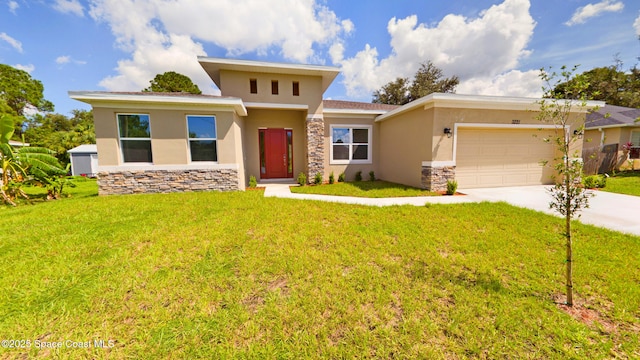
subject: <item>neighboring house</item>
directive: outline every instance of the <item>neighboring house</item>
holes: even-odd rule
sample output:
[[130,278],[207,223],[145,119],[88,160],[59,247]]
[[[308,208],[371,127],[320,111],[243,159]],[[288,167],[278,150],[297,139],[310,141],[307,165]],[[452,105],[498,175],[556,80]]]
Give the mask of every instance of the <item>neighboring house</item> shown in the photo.
[[[587,115],[585,124],[583,157],[585,161],[585,167],[588,173],[605,173],[615,169],[640,168],[640,109],[607,105]],[[633,144],[630,149],[625,148],[628,143]]]
[[[205,190],[243,190],[251,175],[262,181],[269,179],[293,179],[304,172],[310,180],[319,172],[326,180],[332,172],[337,176],[343,171],[350,180],[360,170],[365,178],[373,170],[377,178],[432,190],[445,190],[447,180],[457,180],[460,188],[541,184],[551,182],[551,168],[540,166],[540,161],[555,158],[555,147],[541,140],[555,132],[553,125],[542,124],[536,119],[538,106],[536,99],[448,94],[432,94],[400,107],[386,105],[323,99],[323,94],[339,74],[339,69],[332,67],[199,57],[200,64],[220,90],[222,96],[195,95],[178,93],[69,92],[71,98],[91,104],[93,108],[99,161],[98,173],[100,194]],[[584,113],[576,113],[571,132],[584,122]],[[582,144],[578,144],[576,150],[581,152]]]
[[71,174],[75,176],[81,176],[96,177],[98,170],[98,163],[97,146],[94,144],[82,144],[67,151],[70,157],[71,169]]

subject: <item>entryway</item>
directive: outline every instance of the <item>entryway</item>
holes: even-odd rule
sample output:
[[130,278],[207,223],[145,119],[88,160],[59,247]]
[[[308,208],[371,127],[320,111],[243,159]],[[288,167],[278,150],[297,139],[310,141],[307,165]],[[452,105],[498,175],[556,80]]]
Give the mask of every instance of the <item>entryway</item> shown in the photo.
[[261,179],[293,178],[293,142],[291,129],[277,128],[266,128],[264,129],[259,129],[260,168],[260,175]]

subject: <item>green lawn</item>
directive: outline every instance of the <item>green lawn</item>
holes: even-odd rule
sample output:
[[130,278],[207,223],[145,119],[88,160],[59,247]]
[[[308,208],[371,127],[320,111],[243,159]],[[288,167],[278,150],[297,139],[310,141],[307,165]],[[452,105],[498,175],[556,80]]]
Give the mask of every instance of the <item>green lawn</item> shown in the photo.
[[398,184],[378,180],[375,181],[343,182],[339,183],[298,187],[292,187],[291,190],[294,193],[310,194],[363,197],[374,198],[399,197],[432,196],[437,196],[441,194],[420,189]]
[[607,180],[606,187],[601,189],[603,191],[613,192],[616,193],[640,196],[640,171],[626,171],[618,173],[614,176],[609,177]]
[[[87,178],[78,176],[70,177],[75,186],[65,186],[63,190],[63,198],[79,198],[97,196],[97,191],[98,191],[96,179]],[[35,204],[40,203],[46,200],[47,192],[46,188],[35,186],[23,186],[22,189],[28,195],[29,199],[17,198],[17,202],[22,205],[27,204]]]
[[[578,301],[600,316],[593,324],[579,321],[558,308],[554,301],[563,289],[564,256],[561,219],[499,203],[387,207],[381,208],[264,197],[261,192],[195,193],[72,198],[24,206],[0,208],[0,333],[4,339],[31,340],[31,349],[0,348],[0,358],[250,358],[428,358],[514,358],[567,359],[640,358],[640,238],[578,224],[575,228],[575,286]],[[92,341],[96,339],[112,340],[114,348],[89,348],[35,349],[35,341]]]

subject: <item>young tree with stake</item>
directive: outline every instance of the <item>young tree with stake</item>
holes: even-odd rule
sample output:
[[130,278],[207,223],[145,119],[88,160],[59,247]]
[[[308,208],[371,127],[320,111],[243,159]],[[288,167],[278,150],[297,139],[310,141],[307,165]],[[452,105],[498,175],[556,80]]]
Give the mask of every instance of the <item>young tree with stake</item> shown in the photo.
[[[543,82],[544,98],[538,102],[540,107],[538,118],[541,122],[549,123],[555,126],[555,136],[543,140],[555,144],[560,155],[553,165],[557,175],[554,186],[548,190],[552,198],[549,207],[564,216],[565,228],[563,233],[566,243],[566,305],[573,306],[573,257],[571,220],[580,216],[579,212],[589,206],[589,199],[594,194],[581,187],[582,163],[581,155],[573,148],[577,141],[581,142],[584,129],[584,115],[588,111],[597,111],[595,107],[589,103],[585,94],[589,84],[584,75],[574,75],[578,66],[568,69],[564,65],[559,73],[551,72],[541,68],[540,77]],[[558,91],[558,84],[565,84],[562,91]],[[570,130],[575,123],[574,131]]]

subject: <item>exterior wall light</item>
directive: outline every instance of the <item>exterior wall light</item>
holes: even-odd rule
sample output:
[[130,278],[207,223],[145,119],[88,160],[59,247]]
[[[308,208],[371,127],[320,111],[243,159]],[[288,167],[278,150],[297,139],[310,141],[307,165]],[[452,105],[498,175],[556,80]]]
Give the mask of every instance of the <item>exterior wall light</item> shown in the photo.
[[577,130],[574,130],[573,134],[579,138],[577,139],[582,139],[583,137],[583,132],[576,129]]
[[451,138],[453,134],[451,128],[444,128],[444,134],[448,137],[446,138]]

